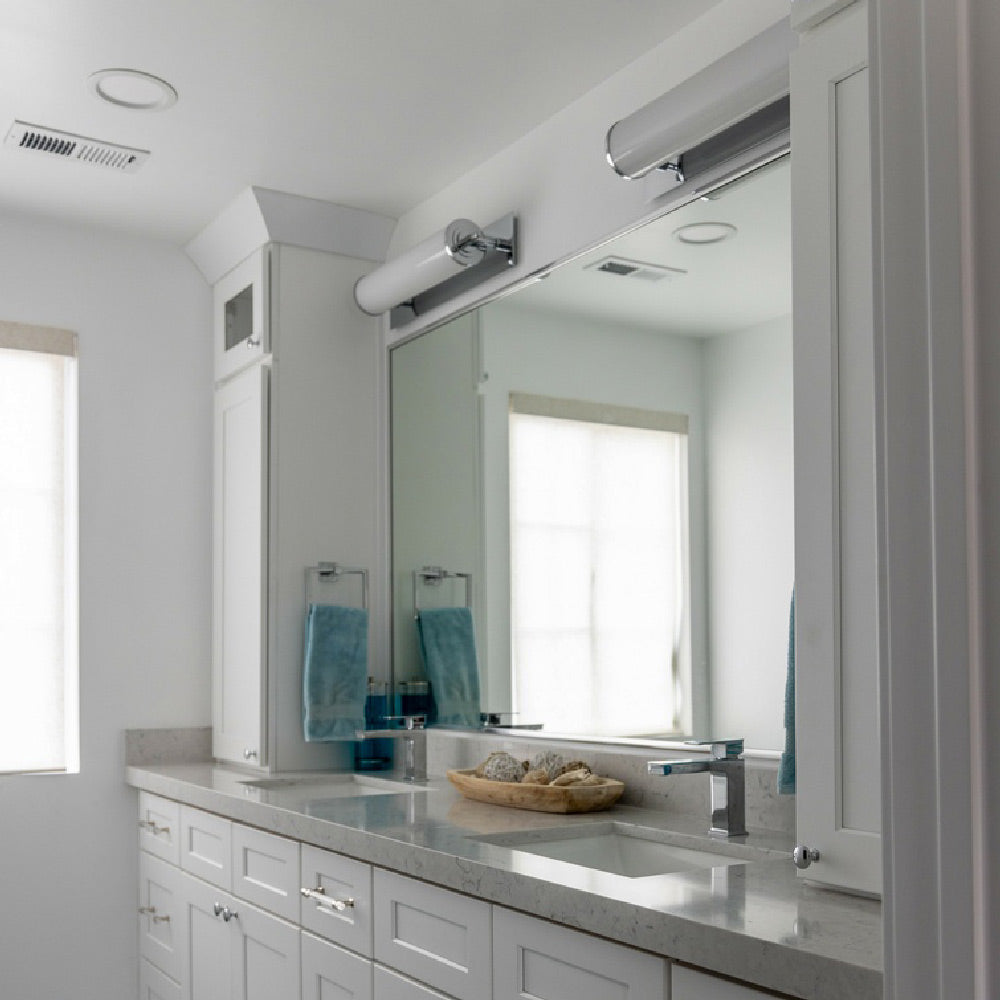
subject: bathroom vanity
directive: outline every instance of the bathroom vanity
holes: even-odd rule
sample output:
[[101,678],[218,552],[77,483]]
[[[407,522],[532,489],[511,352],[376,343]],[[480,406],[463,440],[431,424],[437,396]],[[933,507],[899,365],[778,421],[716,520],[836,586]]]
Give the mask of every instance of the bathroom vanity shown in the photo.
[[[140,957],[143,999],[222,997],[319,1000],[330,995],[379,1000],[518,1000],[527,996],[547,1000],[735,1000],[779,996],[827,1000],[881,997],[881,906],[875,901],[812,888],[795,877],[787,837],[754,833],[731,841],[710,841],[700,821],[631,806],[583,816],[551,816],[465,801],[441,779],[416,788],[397,781],[346,774],[267,777],[209,763],[129,767],[128,782],[139,790]],[[564,860],[566,843],[587,839],[605,846],[613,840],[638,840],[660,852],[638,874],[626,875]]]

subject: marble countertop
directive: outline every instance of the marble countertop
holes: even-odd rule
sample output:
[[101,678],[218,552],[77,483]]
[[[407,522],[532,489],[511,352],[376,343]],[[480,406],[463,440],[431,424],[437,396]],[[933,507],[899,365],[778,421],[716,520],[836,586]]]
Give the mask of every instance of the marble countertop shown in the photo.
[[[360,794],[350,796],[315,779],[263,789],[243,783],[255,777],[232,767],[210,764],[127,767],[128,784],[268,831],[342,853],[385,868],[766,988],[810,1000],[879,1000],[882,996],[881,905],[875,901],[810,886],[795,875],[786,838],[753,833],[737,842],[712,840],[687,820],[652,810],[618,806],[599,813],[566,816],[510,809],[464,800],[445,779],[432,780],[420,791],[373,794],[393,786],[359,785]],[[476,839],[506,834],[613,822],[669,830],[669,840],[680,846],[699,847],[739,858],[741,863],[686,872],[634,878],[598,871]]]

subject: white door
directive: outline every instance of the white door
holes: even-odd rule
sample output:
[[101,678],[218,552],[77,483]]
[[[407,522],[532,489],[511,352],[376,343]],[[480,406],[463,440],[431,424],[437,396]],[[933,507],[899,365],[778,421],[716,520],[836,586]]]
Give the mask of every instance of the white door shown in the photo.
[[261,764],[266,762],[264,703],[266,634],[266,569],[268,405],[268,368],[258,363],[215,389],[214,439],[213,666],[213,753],[216,758]]
[[861,1],[805,35],[792,59],[792,148],[794,369],[795,401],[797,840],[820,853],[819,860],[802,873],[807,879],[876,894],[881,891],[876,518],[874,446],[873,315],[866,4]]
[[300,933],[298,928],[247,903],[236,900],[235,911],[229,922],[229,928],[234,935],[233,976],[232,1000],[300,1000]]
[[229,923],[223,920],[217,908],[234,907],[235,903],[231,896],[191,876],[182,876],[184,915],[188,936],[188,962],[187,979],[189,1000],[229,1000],[232,994],[232,946],[233,934]]

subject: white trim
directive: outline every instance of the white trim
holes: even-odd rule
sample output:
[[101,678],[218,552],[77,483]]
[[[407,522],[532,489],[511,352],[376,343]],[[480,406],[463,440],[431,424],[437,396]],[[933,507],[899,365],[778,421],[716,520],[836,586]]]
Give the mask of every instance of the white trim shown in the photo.
[[960,122],[967,116],[966,68],[959,63],[964,20],[962,5],[874,0],[871,10],[876,335],[877,463],[880,502],[881,620],[881,684],[885,915],[885,998],[972,998],[977,916],[974,883],[986,875],[972,865],[973,783],[970,726],[974,594],[967,545],[976,538],[973,468],[968,456],[971,428],[966,421],[970,387],[966,381],[974,345],[969,340],[964,218],[967,159]]

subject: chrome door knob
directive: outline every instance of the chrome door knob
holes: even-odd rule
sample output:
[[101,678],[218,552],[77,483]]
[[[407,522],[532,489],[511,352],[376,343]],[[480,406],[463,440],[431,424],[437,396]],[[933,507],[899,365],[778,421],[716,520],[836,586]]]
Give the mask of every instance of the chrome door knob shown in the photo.
[[820,860],[820,852],[805,845],[798,845],[794,848],[792,856],[795,866],[801,870],[807,869],[812,863]]

